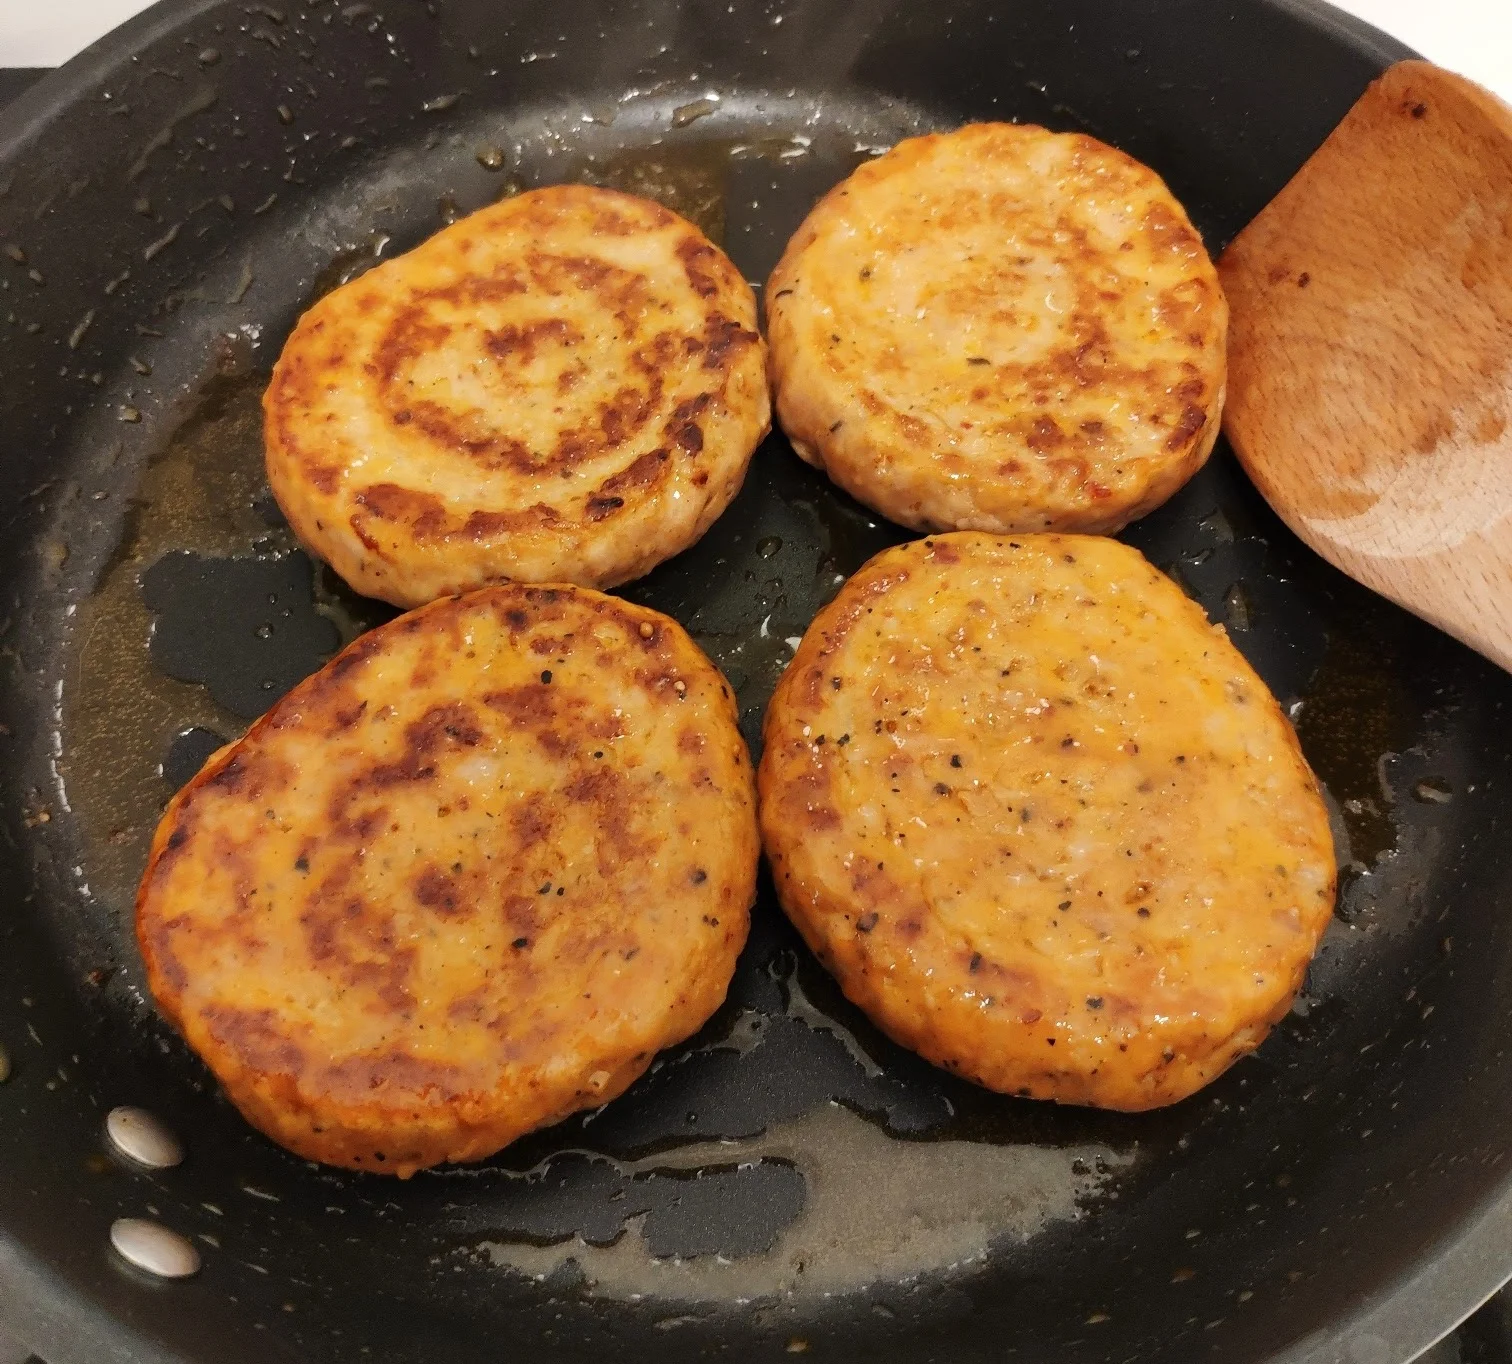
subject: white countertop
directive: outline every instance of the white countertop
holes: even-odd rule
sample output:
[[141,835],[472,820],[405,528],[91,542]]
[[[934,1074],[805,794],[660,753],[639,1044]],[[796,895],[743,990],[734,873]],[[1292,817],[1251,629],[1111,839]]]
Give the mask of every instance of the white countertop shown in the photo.
[[[1481,82],[1512,102],[1512,0],[1335,0],[1341,7],[1391,33],[1436,62]],[[60,63],[128,17],[148,7],[147,0],[0,0],[0,66],[52,66]]]

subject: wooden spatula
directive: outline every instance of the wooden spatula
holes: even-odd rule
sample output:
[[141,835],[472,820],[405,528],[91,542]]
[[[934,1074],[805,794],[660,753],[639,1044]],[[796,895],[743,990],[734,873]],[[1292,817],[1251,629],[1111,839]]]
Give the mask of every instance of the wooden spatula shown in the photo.
[[1470,81],[1423,62],[1408,60],[1384,72],[1290,183],[1232,243],[1219,264],[1232,315],[1225,431],[1252,479],[1289,527],[1340,569],[1512,670],[1512,109]]

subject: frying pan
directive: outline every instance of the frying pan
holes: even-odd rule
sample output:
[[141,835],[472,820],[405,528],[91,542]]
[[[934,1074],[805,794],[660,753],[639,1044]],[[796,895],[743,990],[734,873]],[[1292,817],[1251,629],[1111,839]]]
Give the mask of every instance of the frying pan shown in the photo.
[[[1297,1007],[1260,1051],[1189,1102],[1142,1117],[1057,1108],[987,1094],[924,1065],[870,1030],[808,958],[764,889],[728,1005],[617,1103],[521,1142],[485,1165],[394,1180],[314,1168],[248,1130],[148,1003],[130,934],[130,894],[159,808],[208,751],[387,609],[355,597],[294,548],[258,473],[257,389],[296,314],[323,290],[519,185],[586,178],[658,195],[703,223],[758,282],[813,199],[863,158],[909,133],[979,117],[1027,119],[1102,135],[1162,171],[1216,252],[1287,179],[1378,71],[1406,50],[1328,9],[1287,0],[987,0],[729,1],[168,0],[46,80],[0,118],[0,710],[4,820],[0,851],[0,1034],[13,1074],[0,1088],[0,1289],[14,1329],[49,1362],[760,1360],[1288,1361],[1400,1364],[1449,1329],[1512,1273],[1512,858],[1512,678],[1356,587],[1300,547],[1246,484],[1226,449],[1172,502],[1127,533],[1223,622],[1292,714],[1332,803],[1343,865],[1341,905]],[[683,620],[737,685],[748,739],[794,639],[847,573],[901,533],[838,494],[772,437],[736,503],[699,546],[624,591]],[[152,1216],[196,1242],[205,1268],[181,1284],[146,1280],[107,1248],[113,1218]],[[146,1105],[184,1139],[188,1162],[153,1175],[106,1154],[101,1119],[117,1103]]]

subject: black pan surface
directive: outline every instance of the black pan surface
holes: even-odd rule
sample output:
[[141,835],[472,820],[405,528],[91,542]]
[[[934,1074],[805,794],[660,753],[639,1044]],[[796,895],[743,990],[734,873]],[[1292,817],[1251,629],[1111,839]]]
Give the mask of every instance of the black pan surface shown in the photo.
[[[1066,0],[733,4],[716,0],[377,0],[169,0],[100,44],[0,117],[0,778],[0,1038],[15,1072],[0,1089],[0,1293],[50,1364],[78,1361],[761,1360],[1289,1361],[1400,1364],[1451,1327],[1512,1272],[1512,859],[1509,854],[1512,679],[1341,577],[1294,541],[1245,481],[1228,453],[1127,536],[1222,620],[1293,715],[1336,813],[1345,880],[1339,911],[1298,1006],[1258,1054],[1176,1109],[1125,1117],[999,1098],[952,1079],[888,1043],[837,995],[764,892],[727,1007],[614,1105],[518,1143],[489,1164],[393,1181],[308,1166],[249,1131],[146,1001],[130,928],[131,892],[162,803],[206,755],[388,608],[356,597],[295,547],[262,482],[256,399],[284,334],[312,298],[462,213],[527,185],[584,178],[654,195],[701,222],[758,284],[816,195],[898,137],[979,117],[1025,119],[1099,134],[1161,170],[1216,252],[1289,177],[1376,72],[1406,51],[1330,10],[1277,0]],[[903,534],[837,493],[773,436],[734,506],[700,545],[624,592],[679,617],[737,686],[748,740],[795,639],[848,573]],[[105,1233],[119,1215],[154,1215],[198,1241],[206,1266],[193,1282],[156,1286],[111,1257]],[[186,1138],[189,1162],[157,1176],[122,1168],[100,1146],[103,1113],[122,1101],[150,1106]]]

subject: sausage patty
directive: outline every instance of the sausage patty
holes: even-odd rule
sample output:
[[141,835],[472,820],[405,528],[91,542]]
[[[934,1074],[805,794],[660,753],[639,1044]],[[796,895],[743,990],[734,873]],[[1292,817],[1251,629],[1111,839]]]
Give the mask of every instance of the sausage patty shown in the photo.
[[607,587],[638,576],[696,541],[731,502],[770,420],[753,292],[729,260],[689,222],[653,202],[595,187],[562,186],[532,191],[481,210],[325,297],[304,315],[283,350],[264,400],[268,479],[297,535],[360,592],[407,606],[505,579]]
[[783,907],[846,993],[895,1039],[950,1070],[1000,1092],[1124,1110],[1146,1109],[1183,1099],[1257,1046],[1288,1008],[1333,909],[1335,866],[1326,811],[1287,718],[1222,630],[1135,551],[1108,539],[1047,535],[1010,539],[960,532],[882,552],[853,577],[809,629],[768,710],[759,780],[762,831]]
[[154,997],[253,1125],[306,1159],[406,1176],[436,1162],[479,1160],[525,1132],[615,1097],[648,1067],[656,1050],[692,1034],[721,1002],[746,933],[759,852],[752,773],[728,685],[672,619],[586,589],[509,585],[437,602],[370,632],[286,696],[239,741],[219,751],[173,801],[159,825],[137,901],[137,931]]
[[1180,204],[1152,170],[1094,138],[1023,125],[980,124],[908,140],[861,168],[821,200],[795,235],[767,285],[766,304],[777,415],[798,452],[859,500],[900,524],[920,529],[1112,531],[1162,503],[1205,462],[1217,437],[1224,381],[1226,310],[1215,270]]

